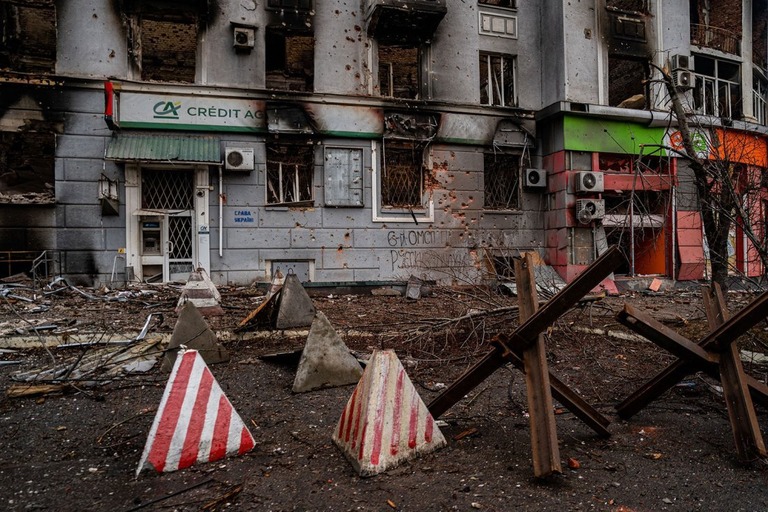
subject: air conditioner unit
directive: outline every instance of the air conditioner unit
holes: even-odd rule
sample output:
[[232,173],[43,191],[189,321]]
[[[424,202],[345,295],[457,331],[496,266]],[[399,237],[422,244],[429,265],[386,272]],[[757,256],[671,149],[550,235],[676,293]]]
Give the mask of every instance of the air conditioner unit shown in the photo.
[[574,189],[576,193],[595,193],[604,191],[604,176],[602,172],[586,171],[580,171],[575,173],[575,180]]
[[693,68],[693,57],[688,55],[681,55],[673,55],[671,59],[671,66],[672,70],[682,69],[689,70]]
[[255,45],[255,28],[251,27],[245,27],[235,26],[233,29],[233,47],[237,50],[251,51]]
[[583,224],[587,224],[594,220],[604,219],[605,215],[605,201],[602,199],[581,199],[576,201],[575,209],[578,222]]
[[672,71],[673,82],[676,88],[681,88],[686,89],[694,87],[694,77],[692,72],[688,70],[682,69],[677,69]]
[[546,170],[533,168],[529,168],[525,170],[525,176],[524,185],[526,188],[537,189],[541,190],[546,188]]
[[253,148],[241,148],[229,147],[225,149],[225,169],[235,171],[250,171],[254,170],[255,165]]

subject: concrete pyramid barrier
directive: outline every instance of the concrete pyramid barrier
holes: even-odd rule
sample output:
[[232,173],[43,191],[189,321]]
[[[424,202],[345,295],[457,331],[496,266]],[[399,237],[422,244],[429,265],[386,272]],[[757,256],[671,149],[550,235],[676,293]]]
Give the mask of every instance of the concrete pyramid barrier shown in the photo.
[[286,277],[280,293],[278,312],[275,327],[278,329],[287,329],[299,327],[306,327],[311,325],[316,313],[315,308],[309,296],[299,280],[298,276],[293,273],[288,273]]
[[381,473],[417,456],[434,451],[446,445],[446,441],[394,352],[390,350],[378,351],[373,353],[361,379],[344,409],[333,435],[333,441],[343,452],[360,476],[371,476]]
[[224,315],[224,312],[220,305],[221,299],[220,293],[203,268],[199,268],[191,272],[187,282],[183,288],[176,309],[177,314],[187,302],[192,302],[198,309],[203,316],[217,316]]
[[363,373],[363,369],[336,332],[328,319],[323,313],[318,311],[312,323],[306,343],[300,359],[292,390],[297,393],[330,387],[347,385],[357,383]]
[[169,371],[173,366],[180,346],[182,345],[200,352],[207,364],[212,364],[229,361],[230,357],[228,351],[219,343],[217,338],[193,303],[188,301],[181,309],[162,363],[162,371]]
[[253,449],[255,443],[253,437],[235,410],[198,352],[194,350],[186,350],[180,353],[174,365],[147,439],[136,473],[136,478],[143,470],[152,469],[160,473],[176,471],[197,463],[214,461],[230,456],[243,454]]

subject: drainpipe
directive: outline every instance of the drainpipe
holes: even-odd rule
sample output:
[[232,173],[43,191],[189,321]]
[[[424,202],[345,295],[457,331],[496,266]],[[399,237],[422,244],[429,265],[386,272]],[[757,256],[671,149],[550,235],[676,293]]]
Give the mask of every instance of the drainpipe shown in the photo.
[[220,258],[223,256],[223,177],[222,166],[218,166],[218,185],[219,191],[218,197],[219,217],[218,250],[218,254]]

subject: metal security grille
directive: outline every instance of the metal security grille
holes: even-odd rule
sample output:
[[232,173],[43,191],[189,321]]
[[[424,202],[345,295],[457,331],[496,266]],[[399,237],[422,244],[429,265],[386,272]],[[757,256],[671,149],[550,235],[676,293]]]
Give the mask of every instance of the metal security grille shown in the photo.
[[511,155],[488,153],[484,155],[484,208],[489,209],[516,210],[520,208],[519,177],[520,172],[519,155]]
[[163,171],[143,169],[141,181],[142,201],[142,209],[159,210],[193,210],[193,177],[191,172],[183,171]]
[[169,230],[168,237],[171,244],[169,257],[171,260],[176,259],[188,259],[192,258],[192,218],[189,216],[169,216]]
[[422,190],[423,186],[422,149],[415,144],[403,144],[385,143],[383,153],[384,157],[381,190],[382,205],[390,207],[421,207]]

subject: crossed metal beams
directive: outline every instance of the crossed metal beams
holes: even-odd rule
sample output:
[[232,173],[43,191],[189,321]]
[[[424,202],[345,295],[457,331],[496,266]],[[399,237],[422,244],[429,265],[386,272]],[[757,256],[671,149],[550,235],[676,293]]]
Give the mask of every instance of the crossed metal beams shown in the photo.
[[552,405],[552,396],[603,437],[611,436],[607,427],[610,422],[572,390],[548,371],[541,334],[566,311],[597,286],[621,263],[623,257],[617,247],[611,247],[574,280],[538,310],[533,280],[533,264],[529,257],[520,263],[516,262],[516,276],[520,301],[520,316],[522,324],[509,335],[498,334],[492,341],[494,349],[485,356],[448,387],[429,404],[428,409],[436,419],[502,366],[511,363],[525,372],[531,422],[534,471],[537,478],[560,472],[560,466]]
[[686,376],[700,370],[721,381],[738,457],[745,462],[766,456],[766,450],[754,410],[753,399],[759,403],[768,406],[768,386],[746,374],[743,369],[735,341],[740,336],[768,316],[768,292],[764,293],[734,316],[730,316],[719,286],[715,286],[704,293],[704,303],[711,332],[696,344],[656,321],[647,314],[627,304],[617,318],[621,323],[652,341],[680,358],[655,376],[616,407],[618,414],[623,418],[630,418]]

